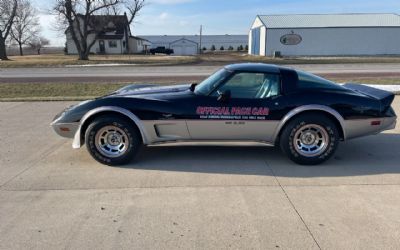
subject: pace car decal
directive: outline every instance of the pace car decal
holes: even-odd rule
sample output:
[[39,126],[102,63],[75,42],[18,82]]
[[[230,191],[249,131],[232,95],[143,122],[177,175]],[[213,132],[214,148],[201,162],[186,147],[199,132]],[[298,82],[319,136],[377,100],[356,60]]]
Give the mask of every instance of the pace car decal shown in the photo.
[[269,108],[263,107],[205,107],[201,106],[197,107],[196,114],[200,116],[200,119],[213,119],[234,120],[265,120],[269,114]]

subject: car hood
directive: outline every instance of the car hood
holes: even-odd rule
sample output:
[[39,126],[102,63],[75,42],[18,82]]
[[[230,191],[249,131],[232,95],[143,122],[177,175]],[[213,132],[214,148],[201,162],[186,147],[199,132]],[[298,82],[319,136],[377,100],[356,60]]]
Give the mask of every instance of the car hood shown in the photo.
[[168,86],[163,86],[151,84],[133,84],[135,85],[130,85],[118,90],[111,94],[107,96],[112,97],[131,97],[129,96],[135,97],[139,96],[143,98],[147,97],[145,96],[153,97],[157,95],[163,96],[171,94],[171,95],[188,91],[190,87],[190,84],[184,84]]

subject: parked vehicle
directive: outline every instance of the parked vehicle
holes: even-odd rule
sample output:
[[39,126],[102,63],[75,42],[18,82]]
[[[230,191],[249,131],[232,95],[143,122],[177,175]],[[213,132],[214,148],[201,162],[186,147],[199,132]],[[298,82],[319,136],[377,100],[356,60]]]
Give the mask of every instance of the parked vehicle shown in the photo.
[[224,67],[199,84],[171,86],[139,85],[130,85],[106,96],[82,103],[67,109],[55,117],[52,125],[56,133],[64,137],[74,138],[73,147],[79,148],[86,143],[89,153],[99,162],[109,165],[117,165],[129,163],[138,152],[141,146],[167,142],[190,141],[255,141],[278,146],[290,159],[299,164],[313,165],[326,161],[335,153],[340,141],[345,141],[353,138],[370,135],[395,128],[397,118],[391,106],[394,99],[393,93],[357,84],[346,84],[342,86],[314,75],[301,71],[272,65],[258,64],[237,64]]
[[174,50],[164,47],[156,47],[158,48],[150,49],[150,53],[153,55],[158,54],[163,54],[170,55],[174,53]]

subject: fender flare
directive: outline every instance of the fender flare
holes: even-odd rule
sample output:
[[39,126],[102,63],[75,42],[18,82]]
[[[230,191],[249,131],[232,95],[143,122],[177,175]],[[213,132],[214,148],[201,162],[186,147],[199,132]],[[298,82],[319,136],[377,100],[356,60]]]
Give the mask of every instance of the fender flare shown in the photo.
[[112,106],[106,106],[102,107],[96,108],[87,112],[82,118],[80,122],[79,127],[75,134],[72,146],[73,146],[74,149],[79,149],[82,145],[82,127],[88,119],[92,117],[97,114],[104,112],[113,112],[118,113],[127,117],[133,121],[138,128],[141,134],[143,141],[143,142],[146,146],[148,143],[148,136],[144,126],[140,119],[130,111],[123,108]]
[[278,126],[275,131],[273,138],[273,141],[277,141],[276,140],[281,131],[290,119],[299,114],[303,112],[310,111],[320,111],[325,112],[331,115],[336,118],[336,119],[339,123],[343,132],[344,141],[346,139],[345,122],[344,118],[335,110],[327,106],[321,105],[305,105],[296,108],[292,110],[284,116],[284,118],[280,121]]

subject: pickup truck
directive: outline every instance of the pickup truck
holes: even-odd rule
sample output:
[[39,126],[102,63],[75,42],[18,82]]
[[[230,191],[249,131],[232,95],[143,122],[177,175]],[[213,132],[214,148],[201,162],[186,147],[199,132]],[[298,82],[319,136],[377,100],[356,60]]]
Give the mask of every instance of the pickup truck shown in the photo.
[[163,54],[170,55],[174,53],[174,51],[175,50],[164,47],[156,47],[158,48],[150,49],[150,53],[153,55],[158,54]]

